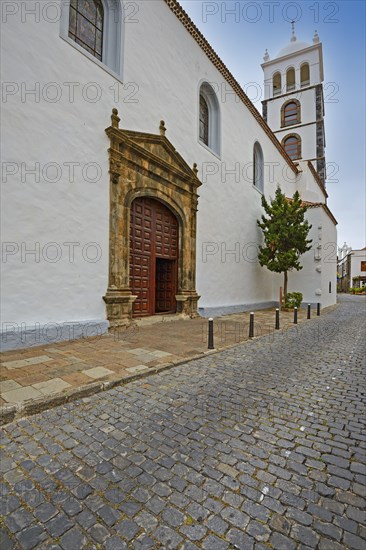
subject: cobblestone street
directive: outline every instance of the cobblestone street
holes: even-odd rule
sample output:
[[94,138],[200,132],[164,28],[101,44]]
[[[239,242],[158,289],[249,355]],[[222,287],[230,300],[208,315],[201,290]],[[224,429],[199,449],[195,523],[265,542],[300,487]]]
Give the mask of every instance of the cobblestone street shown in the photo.
[[365,301],[363,297],[344,296],[333,311],[283,332],[257,339],[105,392],[24,419],[3,427],[1,447],[1,549],[145,549],[224,550],[230,548],[264,550],[317,549],[321,550],[364,549],[366,544],[365,506],[366,440],[364,429],[364,359]]

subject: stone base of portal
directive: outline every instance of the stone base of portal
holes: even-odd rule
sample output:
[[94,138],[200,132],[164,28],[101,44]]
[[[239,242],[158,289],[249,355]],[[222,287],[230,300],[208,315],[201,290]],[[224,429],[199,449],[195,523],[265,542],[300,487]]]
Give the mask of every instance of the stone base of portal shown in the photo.
[[130,289],[119,289],[108,288],[106,295],[102,297],[106,304],[106,308],[107,318],[110,324],[110,330],[116,327],[130,325],[133,320],[132,318],[133,304],[137,297],[136,295],[133,295]]
[[199,317],[198,311],[198,301],[201,297],[194,291],[184,291],[175,296],[177,303],[177,313],[187,317],[194,318]]

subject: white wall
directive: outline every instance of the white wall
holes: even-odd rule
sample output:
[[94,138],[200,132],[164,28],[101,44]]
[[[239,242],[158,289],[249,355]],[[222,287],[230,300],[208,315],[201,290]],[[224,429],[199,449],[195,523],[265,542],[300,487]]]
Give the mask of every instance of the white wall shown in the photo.
[[[289,276],[289,291],[298,291],[303,293],[303,304],[311,303],[312,304],[321,303],[322,308],[328,307],[336,302],[336,281],[337,259],[337,243],[336,228],[322,207],[310,208],[307,212],[306,217],[312,226],[308,236],[312,240],[311,249],[301,257],[302,270],[298,272],[292,271]],[[331,282],[331,292],[329,292],[329,282]]]
[[[319,202],[323,203],[326,201],[326,197],[322,189],[319,185],[315,180],[312,174],[309,169],[307,161],[299,161],[298,166],[300,172],[297,178],[297,183],[296,187],[298,190],[303,201],[315,202]],[[290,193],[292,190],[289,190]]]
[[[109,223],[109,207],[108,140],[103,129],[110,125],[111,108],[118,107],[121,118],[120,127],[157,134],[160,120],[165,120],[168,138],[190,166],[198,162],[200,176],[197,248],[197,292],[201,294],[200,307],[227,306],[267,302],[277,298],[275,277],[250,259],[254,250],[249,243],[260,243],[260,232],[255,222],[261,215],[260,194],[252,185],[250,175],[254,142],[258,140],[262,147],[266,165],[265,194],[273,196],[278,183],[292,196],[295,186],[293,174],[276,148],[245,106],[231,95],[224,95],[230,88],[180,22],[162,1],[138,2],[137,23],[125,22],[124,61],[124,78],[123,83],[61,38],[59,24],[27,17],[25,24],[16,14],[3,24],[3,68],[5,81],[32,88],[38,81],[43,91],[37,101],[29,95],[23,101],[20,93],[9,96],[3,106],[2,130],[7,142],[2,151],[4,161],[17,163],[7,167],[19,171],[2,182],[4,211],[3,240],[14,244],[13,253],[3,265],[3,320],[12,322],[41,323],[105,318],[105,307],[102,298],[107,288]],[[203,79],[215,84],[221,109],[222,151],[220,159],[198,142],[198,90]],[[40,254],[39,262],[30,256],[24,257],[15,249],[24,243],[30,248],[39,242],[41,250],[49,242],[55,242],[63,254],[59,262],[52,263]],[[44,94],[50,81],[63,93],[59,101],[51,103]],[[93,250],[101,252],[101,258],[94,263],[80,252],[91,241],[98,247],[86,250],[92,259]],[[59,180],[51,184],[52,171],[44,172],[50,162],[57,163],[61,169]],[[34,176],[22,174],[21,163],[28,169],[40,164],[40,181],[35,181]],[[99,173],[93,184],[93,170],[83,175],[82,168],[96,162]],[[67,243],[77,243],[74,262],[69,261]],[[77,163],[74,181],[70,181],[69,169],[64,163]],[[67,81],[76,83],[74,100],[70,101]],[[212,242],[214,254],[204,257],[201,250]],[[100,101],[90,101],[94,89],[100,92]],[[239,257],[224,252],[239,247]],[[227,171],[236,169],[241,175],[228,175]],[[270,178],[269,164],[274,170]]]
[[[322,297],[320,301],[323,307],[327,307],[336,303],[337,281],[337,235],[336,228],[332,221],[323,209],[319,208],[323,217],[321,218],[322,232]],[[331,283],[331,292],[329,292],[329,283]]]

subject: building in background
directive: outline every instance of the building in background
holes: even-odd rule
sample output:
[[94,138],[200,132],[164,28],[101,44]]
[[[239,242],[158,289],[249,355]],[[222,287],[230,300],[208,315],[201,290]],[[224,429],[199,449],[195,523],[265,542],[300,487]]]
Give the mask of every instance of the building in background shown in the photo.
[[338,249],[338,287],[341,292],[348,292],[350,288],[366,288],[366,246],[362,249],[353,249],[344,242],[344,245]]

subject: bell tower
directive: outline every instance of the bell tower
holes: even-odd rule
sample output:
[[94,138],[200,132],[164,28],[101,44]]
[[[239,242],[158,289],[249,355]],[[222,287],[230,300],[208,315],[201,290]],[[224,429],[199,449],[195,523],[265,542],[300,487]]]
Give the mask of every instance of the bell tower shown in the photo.
[[266,49],[262,66],[264,74],[264,82],[265,96],[262,102],[263,116],[266,121],[291,158],[295,161],[300,160],[311,161],[315,169],[318,173],[324,185],[326,178],[324,112],[323,82],[324,78],[323,69],[322,45],[316,30],[311,44],[297,40],[294,21],[292,24],[292,32],[290,41],[272,60]]

